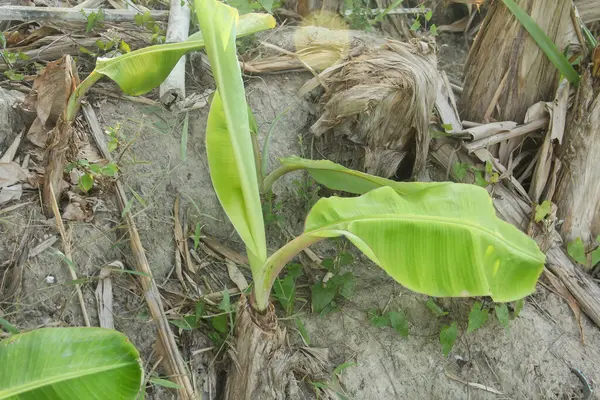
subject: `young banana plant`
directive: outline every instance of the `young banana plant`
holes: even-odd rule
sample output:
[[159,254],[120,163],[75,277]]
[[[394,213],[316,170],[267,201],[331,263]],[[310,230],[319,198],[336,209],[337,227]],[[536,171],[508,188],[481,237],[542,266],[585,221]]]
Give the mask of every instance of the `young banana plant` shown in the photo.
[[[360,250],[398,282],[414,291],[434,296],[489,296],[500,302],[517,300],[533,292],[546,259],[533,240],[511,225],[496,217],[491,199],[485,189],[472,185],[449,183],[409,183],[397,182],[348,169],[326,160],[316,161],[292,157],[280,160],[283,164],[264,179],[257,173],[258,153],[250,131],[249,115],[241,72],[236,53],[236,37],[275,27],[274,18],[267,14],[249,14],[239,17],[236,9],[215,0],[195,0],[195,8],[201,30],[184,42],[149,47],[112,59],[99,59],[95,71],[79,86],[70,99],[67,120],[75,118],[81,98],[87,89],[103,76],[113,79],[126,94],[137,95],[145,93],[158,86],[166,78],[181,56],[205,47],[217,87],[209,113],[206,132],[206,145],[212,183],[222,206],[246,247],[253,278],[253,306],[258,313],[266,310],[273,281],[286,263],[307,246],[329,237],[345,236]],[[287,172],[306,169],[317,182],[329,188],[361,195],[353,198],[330,197],[319,200],[307,215],[304,232],[270,256],[267,251],[260,196],[260,191],[268,191],[276,180]]]
[[[206,132],[206,145],[213,186],[226,213],[246,246],[253,277],[254,308],[259,312],[266,311],[273,282],[285,264],[303,249],[325,238],[345,236],[361,251],[397,281],[412,290],[434,296],[490,296],[496,301],[505,302],[519,299],[533,292],[546,259],[533,240],[511,225],[497,218],[491,199],[485,189],[472,185],[449,183],[401,183],[350,170],[326,160],[316,161],[293,157],[282,160],[282,166],[267,177],[263,182],[259,182],[250,130],[247,104],[235,46],[237,10],[214,0],[196,0],[199,21],[217,89],[209,114]],[[330,188],[362,195],[354,198],[329,197],[319,200],[308,214],[303,233],[268,257],[267,252],[259,189],[268,190],[276,179],[285,173],[304,168],[321,184]]]

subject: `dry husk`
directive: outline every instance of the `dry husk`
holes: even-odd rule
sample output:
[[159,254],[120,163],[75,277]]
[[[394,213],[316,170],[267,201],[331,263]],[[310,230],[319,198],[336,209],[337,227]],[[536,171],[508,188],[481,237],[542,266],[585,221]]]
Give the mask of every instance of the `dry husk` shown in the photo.
[[332,148],[325,151],[340,154],[340,146],[349,146],[348,142],[340,141],[341,136],[354,144],[352,154],[345,153],[351,165],[338,157],[333,157],[351,167],[361,169],[369,173],[385,177],[395,176],[400,165],[410,152],[416,148],[413,176],[419,176],[424,173],[429,141],[429,119],[435,100],[438,80],[437,71],[437,61],[433,45],[428,42],[413,40],[408,43],[390,41],[374,49],[364,50],[358,55],[348,57],[331,73],[322,74],[321,81],[327,89],[321,100],[323,112],[317,122],[310,129],[315,136],[332,135],[335,139],[331,141]]

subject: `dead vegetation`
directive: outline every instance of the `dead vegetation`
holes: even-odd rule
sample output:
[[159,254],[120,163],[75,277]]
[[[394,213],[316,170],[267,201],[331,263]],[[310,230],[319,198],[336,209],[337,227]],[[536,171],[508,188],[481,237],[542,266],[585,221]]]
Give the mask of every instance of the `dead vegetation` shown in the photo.
[[[122,96],[113,85],[101,88],[87,98],[77,121],[66,121],[65,110],[68,98],[82,77],[91,71],[94,57],[129,51],[166,39],[185,40],[166,29],[167,4],[145,14],[146,5],[112,2],[101,18],[79,8],[87,3],[69,8],[2,6],[3,50],[0,69],[7,76],[0,83],[0,316],[23,329],[61,325],[95,325],[127,331],[141,349],[148,375],[168,377],[177,387],[169,389],[148,383],[150,398],[168,398],[175,389],[178,398],[270,398],[276,393],[290,399],[311,397],[309,382],[325,379],[330,362],[322,349],[289,346],[286,330],[278,330],[274,309],[267,314],[272,331],[253,332],[252,311],[246,304],[248,263],[215,199],[207,175],[193,176],[197,169],[207,169],[202,137],[194,136],[206,122],[206,99],[213,90],[212,77],[195,57],[181,63],[159,93],[135,99]],[[568,48],[582,78],[578,86],[569,85],[500,0],[483,5],[484,19],[472,2],[433,2],[431,9],[446,7],[465,17],[440,23],[440,32],[462,32],[473,42],[464,71],[464,81],[441,70],[434,38],[430,33],[409,30],[416,11],[384,17],[380,27],[392,40],[374,34],[329,30],[325,27],[283,27],[272,36],[264,35],[240,61],[250,87],[276,88],[291,102],[284,108],[256,96],[262,138],[277,123],[279,111],[286,122],[282,148],[299,147],[315,158],[327,158],[376,175],[398,179],[453,180],[482,185],[491,192],[498,215],[535,238],[549,260],[541,292],[565,300],[576,318],[568,317],[583,342],[585,331],[597,345],[600,322],[600,291],[592,258],[600,242],[600,167],[594,158],[600,151],[598,130],[600,111],[598,50],[584,44],[571,1],[518,0],[561,51]],[[341,3],[285,2],[276,14],[288,21],[308,20],[315,9],[342,12]],[[580,16],[597,38],[600,16],[590,1],[575,1]],[[320,257],[311,252],[302,261],[310,284],[323,270]],[[239,370],[239,365],[262,365],[243,359],[257,353],[270,359],[269,371]],[[128,137],[106,135],[115,117],[130,119]],[[233,314],[235,297],[240,295],[237,327],[215,325],[215,316]],[[584,245],[585,266],[566,250],[568,244],[580,238]],[[233,331],[252,337],[247,348],[229,347]],[[488,387],[458,377],[453,384],[468,392],[468,387],[493,393]],[[170,145],[142,143],[152,136],[145,131],[158,131]],[[187,181],[203,194],[197,199],[185,197]],[[326,398],[337,396],[330,386],[312,388]],[[252,389],[244,386],[248,375],[262,382]],[[567,361],[596,365],[585,356]],[[109,243],[89,251],[97,237]],[[85,175],[93,177],[91,187],[81,186]],[[546,213],[537,212],[545,202],[553,203]],[[293,116],[283,114],[289,107],[301,110]],[[230,371],[225,388],[221,372]],[[115,174],[103,169],[118,164]],[[55,286],[56,275],[67,281]],[[376,2],[381,9],[393,2]],[[256,392],[270,385],[272,392]],[[262,341],[265,333],[277,337]],[[298,228],[292,224],[282,235]],[[327,348],[326,337],[317,342]]]

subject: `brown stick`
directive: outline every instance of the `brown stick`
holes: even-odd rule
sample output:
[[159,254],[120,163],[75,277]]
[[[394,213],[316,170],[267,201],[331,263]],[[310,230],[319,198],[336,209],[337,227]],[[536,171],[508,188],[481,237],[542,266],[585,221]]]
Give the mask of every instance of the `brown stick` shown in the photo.
[[[134,265],[137,271],[146,275],[139,277],[149,309],[158,329],[159,338],[166,355],[166,360],[173,380],[180,386],[179,393],[181,399],[188,400],[197,399],[183,359],[178,348],[163,307],[161,297],[143,248],[133,217],[130,213],[126,213],[125,218],[129,231],[131,249],[134,257]],[[99,124],[94,111],[90,105],[83,105],[82,109],[90,127],[95,141],[104,158],[108,160],[112,159],[107,146],[103,132]],[[118,201],[121,211],[125,209],[128,202],[125,190],[121,182],[117,180],[116,185]]]

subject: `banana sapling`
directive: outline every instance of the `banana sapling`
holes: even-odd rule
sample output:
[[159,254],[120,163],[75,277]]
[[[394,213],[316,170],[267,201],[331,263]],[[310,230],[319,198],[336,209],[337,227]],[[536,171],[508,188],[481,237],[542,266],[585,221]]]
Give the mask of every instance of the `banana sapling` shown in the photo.
[[[266,176],[258,147],[256,135],[251,132],[252,117],[247,106],[241,72],[236,52],[236,37],[275,27],[274,18],[267,14],[249,14],[239,17],[236,9],[214,0],[195,0],[195,8],[201,31],[182,43],[153,46],[107,60],[98,60],[96,69],[75,91],[69,102],[67,120],[74,121],[82,95],[103,75],[117,82],[126,94],[141,95],[160,85],[183,54],[205,47],[217,87],[209,112],[206,131],[206,148],[213,186],[222,206],[245,245],[253,278],[253,285],[250,305],[243,298],[237,318],[238,367],[231,371],[226,390],[229,399],[258,398],[263,390],[278,390],[266,373],[269,354],[281,347],[281,338],[270,303],[270,294],[274,281],[283,267],[303,249],[326,238],[344,236],[399,283],[414,291],[434,296],[491,296],[495,301],[506,302],[521,299],[534,291],[536,282],[543,269],[545,258],[533,240],[511,225],[497,218],[490,196],[485,189],[472,185],[443,182],[397,182],[345,168],[328,160],[309,160],[297,157],[282,158],[282,166]],[[348,198],[332,197],[320,199],[307,215],[304,232],[272,254],[268,255],[260,194],[269,192],[278,178],[294,170],[306,170],[320,185],[361,196]]]

